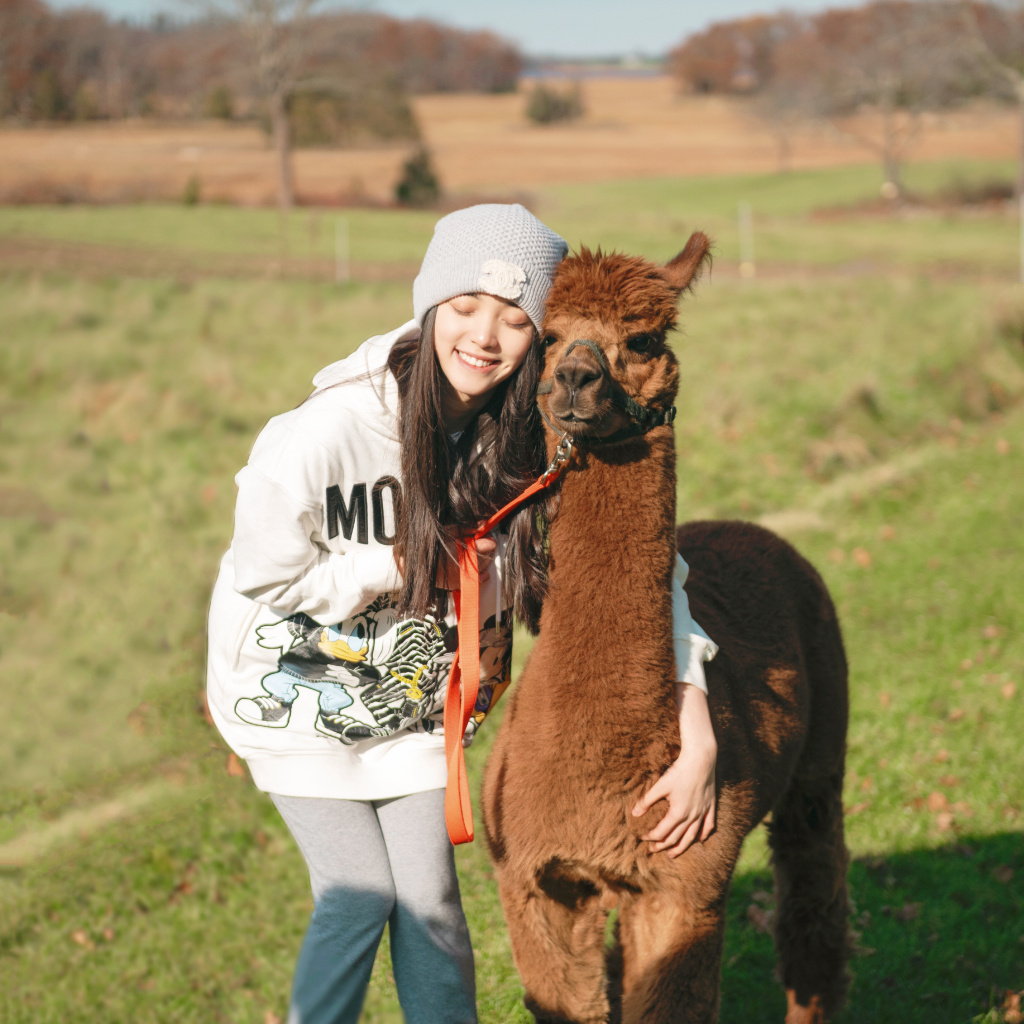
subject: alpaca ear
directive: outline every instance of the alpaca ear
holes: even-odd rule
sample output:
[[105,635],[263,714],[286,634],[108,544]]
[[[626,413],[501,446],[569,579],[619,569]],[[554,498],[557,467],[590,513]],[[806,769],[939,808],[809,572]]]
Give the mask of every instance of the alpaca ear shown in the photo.
[[710,247],[712,242],[703,232],[697,231],[692,234],[681,252],[660,269],[660,273],[677,295],[692,285],[697,280],[705,262],[711,263]]

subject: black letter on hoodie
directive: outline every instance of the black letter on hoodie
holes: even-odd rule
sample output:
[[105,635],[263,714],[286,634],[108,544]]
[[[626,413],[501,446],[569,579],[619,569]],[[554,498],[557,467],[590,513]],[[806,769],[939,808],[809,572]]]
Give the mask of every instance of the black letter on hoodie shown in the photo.
[[353,529],[355,525],[357,543],[368,544],[368,525],[366,483],[358,483],[353,486],[351,494],[350,504],[346,506],[339,487],[335,485],[328,487],[326,493],[326,509],[328,537],[333,538],[338,535],[338,521],[346,540],[351,539]]
[[384,545],[393,545],[395,541],[395,535],[389,536],[385,532],[384,509],[382,494],[385,489],[390,490],[392,499],[393,520],[397,522],[401,505],[401,489],[399,481],[391,476],[383,476],[372,486],[373,535],[377,542]]

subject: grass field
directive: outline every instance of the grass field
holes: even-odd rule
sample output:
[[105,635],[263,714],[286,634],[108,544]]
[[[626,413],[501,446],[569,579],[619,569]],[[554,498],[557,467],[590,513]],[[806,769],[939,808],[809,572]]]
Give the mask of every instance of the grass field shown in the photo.
[[[678,426],[680,515],[757,518],[784,532],[822,571],[838,603],[853,672],[846,802],[859,956],[845,1024],[999,1021],[1005,991],[1024,989],[1024,761],[1021,743],[1024,649],[1020,577],[1024,531],[1024,291],[1014,283],[1015,225],[1005,216],[820,217],[814,209],[855,204],[873,195],[878,181],[859,168],[770,177],[562,186],[539,196],[541,212],[574,242],[622,246],[665,259],[692,227],[706,226],[719,242],[720,267],[686,302],[677,348],[685,371]],[[267,417],[302,400],[314,370],[409,316],[407,283],[331,283],[198,273],[45,272],[12,266],[0,274],[0,665],[11,694],[0,772],[0,1019],[13,1022],[208,1021],[271,1023],[285,1016],[289,978],[311,903],[300,857],[268,800],[254,791],[202,714],[205,609],[218,558],[230,538],[234,475]],[[280,250],[276,217],[257,210],[120,208],[0,209],[0,240],[33,238],[176,254],[176,266],[246,251],[272,258]],[[772,889],[762,830],[749,838],[730,899],[721,1020],[769,1023],[784,1014],[769,939],[757,925]],[[478,843],[457,853],[477,959],[482,1022],[527,1021],[484,851]],[[352,223],[353,259],[401,265],[417,259],[429,234],[431,215],[363,211]],[[754,202],[768,275],[742,282],[733,273],[732,214],[741,198]],[[386,956],[379,957],[364,1020],[400,1020]],[[991,166],[916,168],[920,189],[937,189],[953,174],[989,174]],[[469,755],[477,779],[494,729],[488,727]]]

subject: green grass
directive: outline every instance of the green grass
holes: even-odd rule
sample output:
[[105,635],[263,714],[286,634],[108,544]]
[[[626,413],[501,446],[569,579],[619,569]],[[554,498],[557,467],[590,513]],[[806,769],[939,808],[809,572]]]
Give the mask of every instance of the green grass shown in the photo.
[[[875,165],[765,175],[648,179],[538,189],[533,201],[540,215],[575,247],[581,244],[615,247],[665,260],[680,249],[689,231],[699,227],[714,237],[717,255],[733,262],[740,258],[736,218],[738,201],[749,201],[754,212],[756,258],[759,262],[861,271],[897,267],[959,271],[1004,276],[1016,273],[1019,249],[1016,219],[1005,212],[910,211],[902,218],[855,212],[857,204],[877,200],[881,176]],[[298,210],[285,217],[274,211],[221,206],[188,207],[144,204],[130,207],[0,207],[0,238],[45,240],[165,251],[169,254],[238,255],[267,258],[334,258],[336,218],[347,220],[352,261],[418,263],[437,215],[428,211],[370,210]],[[907,167],[907,188],[927,198],[956,184],[1012,179],[1012,165],[1006,161],[960,160],[912,164]],[[822,220],[815,211],[840,210],[850,208],[849,214]]]
[[[303,399],[314,370],[409,315],[407,286],[72,277],[12,272],[0,277],[0,671],[8,682],[7,740],[0,754],[0,1019],[14,1021],[265,1021],[284,1016],[291,971],[311,904],[301,859],[268,800],[225,770],[227,750],[200,715],[206,601],[231,525],[232,479],[265,419]],[[822,571],[840,609],[852,671],[852,708],[846,797],[855,919],[862,949],[844,1022],[970,1021],[1024,982],[1024,757],[1020,742],[1024,633],[1019,580],[1024,532],[1024,296],[1009,282],[919,275],[900,253],[927,244],[928,222],[902,224],[908,239],[888,256],[898,273],[738,281],[711,276],[686,303],[677,347],[684,369],[678,426],[680,516],[742,516],[780,523]],[[746,909],[771,887],[761,830],[748,841],[730,902],[721,1020],[776,1022],[784,1012],[769,938],[752,927]],[[482,1022],[527,1021],[484,849],[480,843],[457,851],[464,898],[476,948]],[[167,217],[167,244],[193,244],[173,218],[224,214],[224,238],[273,238],[273,215],[247,211],[146,209],[0,211],[0,233],[23,214],[26,233],[70,237],[88,221],[89,240],[122,241],[135,212],[141,244],[154,244],[156,215]],[[661,182],[648,189],[590,185],[574,191],[579,211],[596,196],[588,240],[609,243],[629,220],[654,224]],[[810,206],[868,195],[865,169],[803,176]],[[386,956],[381,954],[363,1018],[373,1022],[400,1020]],[[707,185],[722,218],[762,178]],[[133,796],[147,800],[105,827],[92,811]],[[469,754],[476,780],[495,730],[492,722]],[[779,194],[772,214],[804,231],[801,213]],[[4,842],[28,843],[21,865],[3,861]],[[671,231],[663,225],[635,247],[654,253]],[[830,227],[808,221],[828,247]]]

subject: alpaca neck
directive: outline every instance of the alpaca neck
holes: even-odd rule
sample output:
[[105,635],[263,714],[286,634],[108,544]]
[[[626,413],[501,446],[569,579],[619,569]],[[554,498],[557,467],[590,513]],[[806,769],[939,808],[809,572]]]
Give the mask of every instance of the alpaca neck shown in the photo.
[[621,681],[624,668],[632,664],[644,670],[671,673],[671,581],[675,560],[675,455],[672,428],[660,426],[632,443],[584,452],[581,466],[573,466],[563,479],[559,505],[550,527],[550,584],[542,619],[542,636],[556,637],[562,658],[571,660],[585,654],[589,662],[595,651],[606,650],[619,664],[610,663],[609,682]]

